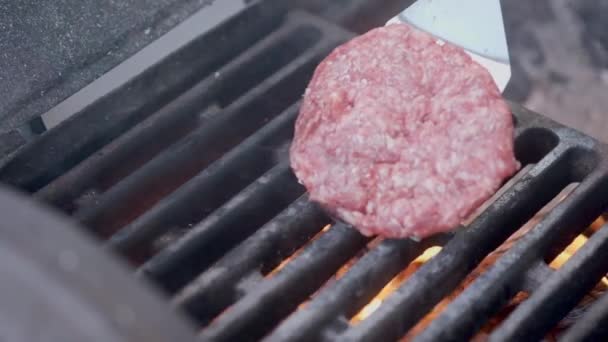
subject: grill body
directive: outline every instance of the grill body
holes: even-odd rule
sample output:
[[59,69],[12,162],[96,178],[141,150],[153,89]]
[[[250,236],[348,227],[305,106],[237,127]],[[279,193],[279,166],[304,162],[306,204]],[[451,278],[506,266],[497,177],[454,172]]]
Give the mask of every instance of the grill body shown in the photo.
[[[542,339],[607,272],[608,229],[601,229],[564,267],[554,271],[546,264],[603,212],[608,202],[608,153],[605,145],[512,103],[517,157],[527,169],[464,228],[417,243],[409,240],[385,240],[375,244],[342,223],[333,221],[308,198],[289,170],[287,154],[300,97],[316,65],[336,46],[354,35],[307,12],[283,10],[271,5],[255,4],[149,69],[128,83],[19,150],[0,169],[0,180],[70,215],[114,252],[130,262],[139,277],[156,285],[201,328],[200,339],[220,341],[265,339],[271,341],[321,340],[384,341],[399,339],[460,284],[479,263],[571,183],[577,183],[575,189],[447,307],[416,339],[422,341],[469,339],[521,290],[531,295],[490,336],[495,341]],[[372,315],[355,326],[348,321],[391,280],[426,248],[439,245],[444,248],[388,297]],[[602,297],[566,335],[580,339],[602,333],[600,323],[607,319],[606,300]],[[345,273],[340,273],[353,257],[357,259]]]

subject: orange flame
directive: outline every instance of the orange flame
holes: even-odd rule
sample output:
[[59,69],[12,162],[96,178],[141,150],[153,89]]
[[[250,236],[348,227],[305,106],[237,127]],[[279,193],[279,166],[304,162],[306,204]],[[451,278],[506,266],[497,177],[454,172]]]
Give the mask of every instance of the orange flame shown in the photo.
[[441,251],[441,247],[437,246],[434,246],[427,249],[419,256],[405,269],[394,277],[388,284],[384,286],[381,291],[350,320],[351,324],[356,324],[362,321],[368,317],[379,308],[383,301],[392,293],[421,266]]
[[564,265],[586,242],[588,239],[587,237],[581,234],[576,237],[572,242],[572,243],[565,248],[549,265],[552,269],[557,269]]
[[[414,260],[388,283],[356,314],[351,318],[350,323],[356,325],[374,313],[381,305],[386,298],[395,291],[424,264],[440,252],[442,248],[438,246],[434,246],[427,249]],[[607,222],[603,217],[599,217],[584,233],[578,236],[550,263],[550,267],[557,269],[567,262],[586,242],[589,236],[601,228]],[[549,211],[565,198],[577,185],[573,184],[565,189],[545,208],[533,219],[528,224],[531,228]],[[416,328],[411,330],[410,333],[418,332],[426,326],[454,297],[450,296],[442,301],[424,318],[419,323]],[[362,255],[356,255],[338,270],[332,278],[334,281],[342,277],[358,260]],[[307,244],[299,249],[292,255],[279,264],[268,276],[272,276],[279,271],[288,263],[300,254]],[[484,261],[479,266],[480,270],[476,269],[469,277],[476,278],[484,269],[493,263]],[[528,297],[526,293],[513,299],[513,307]],[[309,241],[314,241],[331,227],[327,225]],[[371,249],[383,240],[378,238],[369,242],[367,250]],[[603,277],[602,282],[604,286],[608,286],[608,277]],[[299,309],[304,307],[310,302],[308,300],[300,304]],[[409,334],[404,337],[405,340],[414,335]],[[465,283],[471,283],[469,278]],[[509,245],[507,241],[503,244]]]
[[317,239],[331,228],[331,224],[327,224],[327,225],[323,227],[321,231],[320,231],[315,235],[304,245],[297,250],[290,256],[284,260],[279,264],[270,272],[267,275],[267,277],[271,277],[273,276],[285,267],[290,261],[294,259],[303,252],[304,249],[311,243]]
[[[588,237],[582,234],[579,234],[555,259],[550,262],[549,266],[554,269],[558,269],[564,265],[577,251],[581,249],[588,239]],[[592,233],[596,231],[603,226],[606,222],[604,218],[601,216],[590,225],[589,229]],[[608,286],[608,277],[604,277],[600,280],[603,284]]]

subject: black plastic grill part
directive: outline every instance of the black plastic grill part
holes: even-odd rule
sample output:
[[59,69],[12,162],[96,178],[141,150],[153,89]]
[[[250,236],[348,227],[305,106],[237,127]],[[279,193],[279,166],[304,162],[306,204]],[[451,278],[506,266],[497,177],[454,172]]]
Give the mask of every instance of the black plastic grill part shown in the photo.
[[[352,34],[310,14],[297,11],[285,12],[256,3],[229,21],[151,68],[126,87],[99,101],[22,149],[13,159],[0,168],[0,180],[21,189],[76,218],[114,250],[132,262],[138,276],[155,284],[201,328],[201,340],[228,341],[236,340],[299,341],[322,340],[377,341],[399,340],[455,288],[481,261],[572,182],[578,186],[495,263],[450,303],[416,340],[425,341],[469,339],[520,290],[531,295],[491,333],[492,341],[540,339],[608,272],[607,256],[608,228],[600,229],[566,265],[554,271],[546,263],[608,207],[608,147],[514,104],[516,158],[530,167],[471,223],[453,233],[441,235],[423,241],[385,240],[375,245],[345,224],[332,221],[319,207],[310,202],[289,168],[287,154],[302,93],[318,61]],[[373,314],[355,326],[348,322],[378,291],[428,247],[442,245],[441,252],[425,264],[386,299]],[[591,340],[607,332],[603,325],[608,319],[608,297],[604,296],[563,337],[566,341]],[[336,274],[350,260],[355,262],[342,276]]]

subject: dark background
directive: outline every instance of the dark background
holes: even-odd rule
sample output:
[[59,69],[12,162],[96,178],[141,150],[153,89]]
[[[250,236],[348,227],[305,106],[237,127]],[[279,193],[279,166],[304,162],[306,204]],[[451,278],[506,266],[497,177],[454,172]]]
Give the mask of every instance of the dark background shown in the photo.
[[513,78],[504,96],[523,103],[529,108],[546,115],[558,121],[578,129],[608,143],[608,0],[502,0],[503,14],[508,37],[513,69]]

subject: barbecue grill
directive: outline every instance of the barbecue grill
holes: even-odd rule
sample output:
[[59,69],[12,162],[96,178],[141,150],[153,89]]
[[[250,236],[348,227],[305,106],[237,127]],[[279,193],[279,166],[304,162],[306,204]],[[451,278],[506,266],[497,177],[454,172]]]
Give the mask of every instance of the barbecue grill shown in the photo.
[[[523,168],[474,218],[454,232],[421,241],[368,239],[343,223],[334,221],[310,201],[290,171],[287,154],[300,97],[316,65],[337,45],[355,35],[349,29],[361,30],[381,22],[354,20],[367,6],[364,1],[341,1],[335,6],[313,1],[284,7],[265,1],[253,3],[217,27],[174,52],[107,96],[101,97],[69,119],[12,151],[0,167],[0,180],[54,209],[41,208],[12,193],[0,195],[1,209],[13,229],[7,231],[22,248],[38,249],[37,242],[48,241],[36,260],[57,260],[61,284],[48,285],[47,292],[68,291],[93,306],[74,309],[75,318],[93,311],[112,316],[119,323],[134,321],[127,329],[117,323],[116,329],[148,330],[149,336],[127,334],[133,340],[184,340],[197,337],[205,341],[309,341],[322,340],[383,341],[398,340],[418,324],[490,254],[568,187],[569,191],[549,211],[436,315],[414,339],[418,341],[460,341],[472,338],[522,291],[528,296],[489,333],[493,341],[542,340],[608,273],[608,229],[587,230],[608,206],[608,147],[589,137],[512,103],[516,130],[516,154]],[[608,295],[602,296],[559,336],[564,340],[596,340],[607,334]],[[396,287],[368,316],[353,321],[384,287],[432,246],[442,249]],[[585,244],[558,270],[548,264],[581,233],[590,236]],[[0,270],[28,266],[6,257],[0,258]],[[9,286],[13,293],[0,292],[2,303],[28,293]],[[72,236],[66,227],[92,234],[96,240]],[[104,329],[102,341],[115,340],[110,329]],[[126,303],[128,310],[115,313],[114,303]],[[108,283],[105,289],[90,290],[96,281]],[[39,324],[22,319],[22,326]],[[64,323],[60,329],[78,329]],[[77,224],[58,216],[71,216]],[[0,317],[10,311],[1,306]],[[99,244],[108,250],[97,252]],[[133,274],[128,277],[124,263]]]

